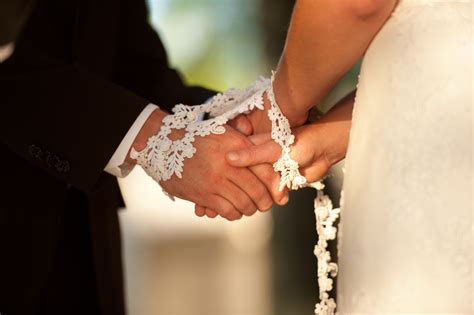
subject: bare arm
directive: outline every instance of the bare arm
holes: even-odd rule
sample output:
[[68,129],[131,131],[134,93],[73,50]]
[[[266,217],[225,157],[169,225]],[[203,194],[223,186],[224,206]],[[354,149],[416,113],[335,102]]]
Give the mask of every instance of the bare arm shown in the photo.
[[[302,175],[306,177],[309,182],[313,182],[319,180],[327,173],[331,166],[344,158],[346,153],[349,141],[349,134],[351,126],[352,112],[354,101],[354,93],[352,93],[340,101],[327,113],[320,119],[314,122],[294,129],[296,140],[292,146],[291,157],[299,163],[300,169]],[[271,139],[270,133],[263,133],[252,136],[251,140],[255,145],[245,149],[226,153],[226,157],[229,164],[239,167],[247,167],[267,163],[274,163],[281,157],[281,147]]]
[[[292,125],[297,126],[304,123],[309,109],[318,103],[365,52],[371,41],[390,15],[397,1],[396,0],[298,0],[295,6],[284,50],[278,66],[274,87],[276,99],[285,115],[289,118]],[[263,121],[259,113],[253,113],[250,117],[252,121]],[[265,127],[256,128],[255,132],[268,131],[270,125],[265,123]],[[262,126],[262,124],[253,124],[253,126]]]

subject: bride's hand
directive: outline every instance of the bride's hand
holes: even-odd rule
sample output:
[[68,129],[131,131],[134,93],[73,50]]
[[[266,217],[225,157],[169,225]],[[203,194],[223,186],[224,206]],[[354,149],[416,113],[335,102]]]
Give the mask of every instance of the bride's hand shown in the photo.
[[[299,127],[293,130],[295,137],[295,142],[291,148],[291,157],[299,163],[301,173],[310,183],[319,180],[326,174],[330,167],[345,157],[349,140],[349,133],[351,125],[352,113],[354,101],[354,93],[352,93],[337,104],[326,114],[320,119],[313,123]],[[275,162],[281,157],[281,147],[272,140],[270,133],[254,135],[248,138],[253,142],[255,146],[246,148],[242,150],[226,153],[227,162],[233,166],[244,167]]]
[[[299,163],[301,173],[309,182],[313,182],[322,178],[336,161],[328,159],[323,143],[322,135],[318,130],[318,126],[314,125],[305,125],[294,130],[296,142],[291,146],[291,157]],[[227,162],[233,166],[241,167],[245,167],[276,162],[281,157],[281,147],[271,139],[270,133],[252,135],[249,139],[256,145],[242,150],[230,152],[226,155]]]

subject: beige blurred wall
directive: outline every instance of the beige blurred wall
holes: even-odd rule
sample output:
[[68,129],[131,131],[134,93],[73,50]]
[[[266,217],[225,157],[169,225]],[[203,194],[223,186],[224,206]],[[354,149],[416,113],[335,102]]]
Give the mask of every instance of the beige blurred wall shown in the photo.
[[195,218],[192,204],[184,201],[173,202],[166,197],[156,183],[146,176],[141,169],[137,168],[127,178],[119,180],[127,207],[124,211],[120,211],[120,219],[123,241],[127,303],[129,315],[214,315],[264,315],[273,313],[271,299],[272,285],[268,243],[271,237],[272,225],[271,214],[261,214],[235,222],[229,222],[219,219]]

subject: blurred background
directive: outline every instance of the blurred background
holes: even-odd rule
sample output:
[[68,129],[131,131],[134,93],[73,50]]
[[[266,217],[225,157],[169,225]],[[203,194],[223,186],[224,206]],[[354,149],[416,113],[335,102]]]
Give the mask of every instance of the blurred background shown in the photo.
[[[230,223],[218,218],[214,220],[194,217],[194,205],[184,201],[171,202],[162,192],[160,188],[137,167],[128,177],[119,181],[128,208],[120,212],[124,252],[127,303],[129,315],[286,315],[313,314],[318,295],[316,270],[317,266],[313,251],[316,240],[313,207],[314,190],[305,189],[292,193],[289,204],[284,207],[274,207],[271,211]],[[200,85],[220,91],[230,87],[244,87],[261,75],[268,75],[275,68],[282,50],[294,0],[149,0],[150,22],[160,35],[167,49],[170,63],[181,71],[187,83]],[[340,165],[334,169],[327,183],[334,202],[338,207],[342,173]],[[336,95],[354,85],[357,68],[338,86]],[[322,105],[334,103],[334,92]]]

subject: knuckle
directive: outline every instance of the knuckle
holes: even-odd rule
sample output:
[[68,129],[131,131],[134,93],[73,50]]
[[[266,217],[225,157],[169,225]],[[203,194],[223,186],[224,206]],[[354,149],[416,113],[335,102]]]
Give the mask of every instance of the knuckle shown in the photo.
[[265,190],[265,193],[264,191],[259,199],[259,210],[266,210],[270,209],[273,204],[273,201],[271,197]]
[[226,214],[222,214],[221,212],[220,216],[224,219],[229,220],[227,221],[232,221],[230,217],[230,215]]
[[222,216],[229,221],[233,221],[236,220],[235,215],[234,213],[230,213]]
[[286,193],[285,190],[280,191],[279,188],[280,187],[275,187],[272,191],[272,196],[273,200],[277,201],[283,198],[284,197]]
[[256,206],[252,204],[251,204],[241,213],[246,216],[250,216],[254,214],[257,210]]
[[226,217],[230,217],[236,211],[232,206],[225,204],[221,206],[221,215],[222,215]]
[[245,209],[246,204],[245,200],[243,200],[238,196],[236,197],[234,197],[233,203],[236,209],[241,210]]
[[251,216],[257,212],[257,208],[254,207],[252,210],[245,213],[243,214],[248,217]]
[[238,220],[242,218],[242,214],[238,212],[233,212],[231,215],[231,220],[233,221]]
[[231,213],[232,212],[228,209],[221,207],[219,211],[218,210],[219,215],[225,218],[227,218]]
[[239,201],[239,205],[238,210],[242,210],[240,211],[245,212],[251,211],[251,210],[253,206],[252,202],[247,198],[245,200],[241,200]]
[[261,208],[258,210],[262,211],[265,211],[270,210],[273,204],[272,200],[268,199],[263,201],[262,200],[262,205],[258,208]]
[[267,189],[262,185],[258,185],[255,189],[255,191],[257,199],[258,200],[264,201],[266,198],[267,200],[269,199],[269,195]]

